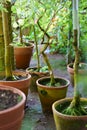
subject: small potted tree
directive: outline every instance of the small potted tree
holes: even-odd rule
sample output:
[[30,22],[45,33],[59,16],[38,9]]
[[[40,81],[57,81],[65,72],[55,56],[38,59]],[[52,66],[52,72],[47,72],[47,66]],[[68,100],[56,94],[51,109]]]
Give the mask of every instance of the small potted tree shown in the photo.
[[[3,27],[4,43],[5,48],[4,53],[5,51],[4,56],[5,56],[4,61],[4,74],[3,72],[1,76],[3,77],[0,77],[1,78],[0,83],[0,85],[4,85],[11,86],[15,87],[21,90],[25,93],[26,97],[28,94],[28,90],[30,82],[31,75],[27,75],[26,72],[22,71],[12,71],[14,70],[13,68],[14,64],[12,67],[12,62],[14,58],[12,59],[11,56],[13,53],[13,49],[11,45],[9,44],[12,42],[12,38],[11,23],[11,3],[8,1],[5,2],[4,0],[3,3],[2,3],[5,10],[2,11],[2,17],[3,21],[2,19]],[[14,55],[12,56],[14,57]],[[6,10],[8,11],[5,11]]]
[[49,35],[48,30],[49,29],[53,19],[56,15],[56,13],[61,9],[59,9],[55,11],[51,19],[46,28],[45,30],[42,26],[41,27],[40,21],[43,17],[43,15],[37,20],[37,24],[42,32],[43,32],[43,35],[41,41],[42,48],[40,50],[40,54],[42,55],[45,62],[48,67],[49,72],[50,76],[45,76],[41,78],[40,78],[36,81],[39,95],[42,107],[42,111],[45,113],[51,113],[52,111],[52,107],[51,107],[53,102],[55,101],[66,97],[67,88],[69,85],[69,81],[66,79],[62,77],[58,77],[54,76],[53,71],[50,64],[49,60],[46,53],[45,52],[46,50],[52,42],[52,41],[54,38],[53,36],[53,38]]
[[[78,2],[77,0],[73,0],[73,29],[74,39],[73,46],[75,51],[75,55],[74,70],[74,94],[73,98],[68,98],[61,100],[55,102],[52,106],[54,118],[56,126],[56,129],[59,130],[65,130],[63,129],[70,130],[86,130],[87,120],[87,98],[80,98],[80,93],[79,89],[80,85],[84,82],[85,84],[83,85],[87,85],[86,77],[84,76],[83,75],[80,79],[80,77],[78,69],[79,65],[79,54],[78,37],[79,33],[78,32],[78,24],[79,26],[78,21]],[[83,82],[81,79],[83,76]]]
[[[32,5],[32,0],[31,2],[31,6],[32,11],[30,10],[31,12],[35,13],[33,14],[34,16],[33,20],[34,32],[34,39],[36,47],[35,46],[36,50],[37,61],[37,65],[33,70],[32,66],[31,68],[27,68],[27,72],[29,72],[32,76],[32,80],[31,87],[33,87],[33,88],[32,92],[33,91],[35,87],[37,90],[36,81],[37,79],[41,77],[47,76],[48,73],[48,76],[51,70],[50,71],[51,66],[50,68],[49,66],[49,70],[48,67],[50,63],[47,63],[45,67],[40,65],[39,55],[43,55],[41,56],[46,57],[45,53],[44,53],[47,49],[48,46],[49,48],[53,41],[57,42],[56,41],[57,37],[55,35],[53,31],[55,27],[56,28],[57,21],[55,21],[55,20],[57,16],[58,11],[60,11],[63,7],[64,3],[62,2],[57,3],[63,6],[60,8],[59,9],[57,5],[56,5],[56,1],[54,2],[56,6],[54,9],[54,5],[52,8],[51,5],[50,6],[51,8],[46,8],[48,7],[44,5],[46,5],[49,5],[49,2],[46,2],[46,4],[44,0],[44,4],[43,4],[39,2],[35,1],[34,2]],[[48,11],[50,13],[52,10],[52,14],[51,16],[50,14],[48,18]],[[46,61],[47,62],[45,57],[44,59],[43,57],[44,61]],[[46,22],[42,22],[44,21],[44,18]],[[35,9],[34,11],[33,9],[34,7]],[[46,72],[47,70],[48,69],[48,72]],[[37,7],[35,6],[38,5]],[[38,10],[37,12],[35,11]],[[42,71],[43,70],[45,71]],[[33,8],[32,7],[33,6]]]
[[[71,23],[72,19],[72,10],[70,5],[70,12],[69,27],[69,40],[68,38],[69,42],[69,47],[68,51],[69,49],[68,55],[68,59],[67,70],[69,74],[71,82],[71,85],[74,86],[74,65],[75,55],[74,48],[72,48],[72,38],[73,40],[72,35],[72,21]],[[86,75],[87,74],[87,70],[86,55],[86,47],[83,43],[83,41],[85,41],[83,37],[85,37],[85,33],[83,34],[84,31],[81,30],[86,30],[82,27],[84,26],[83,23],[81,24],[83,17],[82,13],[80,15],[80,20],[81,18],[80,22],[81,26],[80,29],[81,27],[80,36],[80,42],[79,46],[80,50],[79,55],[79,63],[80,61],[79,65],[78,70],[79,68],[79,74],[84,75]],[[84,12],[83,11],[81,7],[80,6],[81,10],[80,8],[80,12]],[[85,20],[84,18],[84,22],[85,24]],[[82,5],[80,5],[84,7],[83,8],[85,7]],[[84,15],[85,17],[85,14]]]
[[[17,1],[13,7],[12,8],[12,12],[13,16],[12,14],[13,22],[12,20],[13,24],[13,28],[15,31],[13,32],[17,35],[15,36],[14,37],[14,41],[12,45],[14,46],[14,52],[16,63],[16,68],[21,69],[27,69],[25,68],[29,67],[31,59],[33,52],[34,45],[34,41],[30,41],[24,37],[27,37],[24,35],[23,34],[24,29],[29,28],[29,21],[28,17],[30,17],[25,15],[27,14],[28,16],[28,13],[26,13],[27,8],[26,5],[26,1],[25,3],[22,1]],[[29,34],[30,29],[28,32]],[[17,34],[15,32],[16,30]]]

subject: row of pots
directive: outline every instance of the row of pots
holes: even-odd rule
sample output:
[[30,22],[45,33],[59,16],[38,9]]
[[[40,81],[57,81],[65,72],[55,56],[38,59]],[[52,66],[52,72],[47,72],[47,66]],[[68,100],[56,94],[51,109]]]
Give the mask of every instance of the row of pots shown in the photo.
[[[17,93],[22,96],[22,98],[23,100],[18,104],[14,107],[1,111],[0,118],[2,120],[0,126],[0,130],[9,130],[7,129],[15,130],[19,130],[21,125],[21,122],[23,118],[24,112],[24,108],[26,103],[26,99],[28,94],[28,90],[30,86],[31,79],[31,75],[23,71],[17,71],[13,72],[14,74],[19,75],[23,75],[25,78],[26,74],[27,76],[25,79],[16,81],[0,81],[0,88],[2,89],[6,89],[11,90],[15,93]],[[65,97],[66,95],[67,88],[69,84],[69,81],[63,78],[58,77],[58,79],[56,76],[56,81],[57,79],[60,83],[62,79],[62,83],[63,81],[64,83],[62,86],[58,87],[51,87],[51,89],[46,86],[46,87],[44,86],[42,82],[47,81],[46,80],[44,76],[43,78],[38,79],[37,82],[38,87],[38,91],[40,98],[40,99],[42,106],[43,112],[51,111],[52,113],[52,107],[51,107],[53,102],[57,100]],[[50,77],[46,77],[48,81],[49,79],[50,81]],[[64,90],[61,89],[63,88]],[[21,103],[21,107],[20,105]],[[6,114],[6,118],[5,116]],[[42,86],[41,84],[42,83]],[[18,110],[15,110],[16,109]],[[9,117],[11,118],[8,118]]]
[[[59,110],[55,109],[57,108],[59,104],[59,107],[61,103],[63,104],[64,102],[68,102],[69,100],[69,102],[73,99],[68,99],[68,100],[63,98],[67,97],[66,96],[67,88],[69,85],[69,81],[64,78],[60,77],[55,77],[56,81],[64,83],[61,86],[57,87],[52,87],[54,86],[49,87],[44,85],[44,81],[45,82],[50,80],[50,77],[49,76],[45,78],[45,77],[42,76],[42,79],[40,75],[39,77],[40,79],[37,78],[35,81],[37,84],[38,92],[40,99],[42,107],[43,112],[48,112],[46,113],[50,112],[49,113],[53,111],[54,118],[56,125],[57,130],[64,130],[62,129],[66,128],[66,130],[73,130],[73,128],[77,125],[78,127],[78,129],[76,127],[76,130],[78,130],[81,128],[83,129],[81,130],[85,130],[86,122],[86,121],[84,122],[84,121],[87,117],[85,115],[85,119],[82,115],[82,117],[79,117],[82,119],[78,119],[78,124],[76,123],[75,122],[75,126],[71,128],[70,129],[70,125],[68,127],[67,124],[66,117],[67,117],[67,121],[68,119],[70,123],[71,125],[71,121],[72,117],[68,118],[69,117],[64,115],[57,111]],[[0,83],[1,87],[0,88],[4,85],[4,86],[8,85],[6,86],[12,86],[12,87],[11,90],[14,86],[14,90],[12,91],[15,91],[15,89],[25,94],[26,95],[23,95],[24,98],[21,104],[22,104],[21,111],[19,110],[17,111],[18,114],[18,112],[19,111],[23,114],[21,115],[20,116],[21,118],[20,119],[16,118],[12,124],[12,125],[17,123],[19,125],[17,126],[16,124],[16,130],[19,130],[19,126],[21,125],[21,121],[23,117],[24,112],[24,108],[26,100],[28,93],[28,89],[30,85],[33,86],[30,83],[30,79],[32,84],[31,75],[27,72],[27,78],[22,81],[22,87],[20,84],[20,80],[18,81],[12,81],[13,82],[13,86],[11,83],[11,81],[2,81]],[[10,125],[9,124],[5,124],[2,128],[0,124],[0,130],[6,130],[10,129]],[[20,73],[25,76],[26,74],[26,72],[18,71],[17,71],[13,73],[19,75],[19,73]],[[80,122],[82,120],[83,122],[83,125],[78,125]],[[15,127],[13,126],[11,126],[11,130],[15,130]],[[73,123],[74,125],[74,121],[76,122],[77,116],[76,119],[74,116]],[[8,110],[4,110],[5,113],[11,110],[9,108]],[[85,103],[86,101],[86,99],[81,100],[83,101],[84,100]],[[16,122],[16,119],[18,119],[18,122]],[[60,118],[63,118],[63,121],[61,121],[62,119]],[[12,111],[12,113],[15,113],[15,112]],[[5,119],[2,120],[6,120],[6,116]],[[11,115],[12,116],[14,114],[11,114]],[[9,121],[6,122],[9,123]],[[19,117],[19,115],[17,114],[18,116]],[[9,115],[7,118],[8,119]],[[66,122],[65,124],[63,123]],[[59,99],[63,99],[61,100]],[[2,111],[1,113],[3,113]],[[5,87],[4,88],[5,90]],[[6,88],[7,90],[7,87]],[[10,87],[9,88],[10,90]],[[12,109],[13,111],[13,108]],[[64,117],[61,117],[62,116]]]
[[[8,81],[0,80],[0,91],[2,90],[6,91],[4,90],[8,91],[7,94],[8,92],[9,94],[9,90],[13,92],[14,93],[19,94],[17,95],[21,96],[22,100],[16,104],[17,105],[11,107],[7,109],[1,110],[0,113],[0,130],[20,130],[23,117],[24,117],[24,110],[26,103],[28,92],[29,87],[31,78],[31,75],[27,74],[26,76],[26,72],[22,71],[14,71],[13,74],[19,76],[19,75],[25,78],[22,78],[24,79],[13,81]],[[3,99],[4,100],[6,99],[3,96],[4,94],[3,92],[3,95],[1,95],[1,92],[0,95],[1,96],[3,97],[2,98],[2,100],[1,100],[0,99],[0,104],[2,101]],[[9,103],[10,105],[10,100]],[[10,95],[9,96],[10,98]],[[2,105],[3,107],[3,104]]]
[[[62,114],[60,110],[64,108],[63,107],[67,104],[71,104],[70,103],[72,100],[72,98],[64,98],[66,97],[67,87],[69,84],[69,83],[66,79],[59,77],[56,78],[56,80],[61,80],[63,81],[61,82],[66,81],[66,85],[65,83],[64,86],[60,86],[59,89],[57,86],[56,88],[51,86],[52,87],[45,86],[44,87],[43,82],[45,82],[51,79],[49,77],[45,78],[46,77],[42,78],[41,78],[36,81],[38,89],[38,93],[40,98],[41,103],[43,112],[53,112],[54,120],[56,125],[56,129],[59,130],[65,130],[63,129],[70,130],[74,130],[72,129],[79,130],[85,130],[87,129],[86,124],[87,126],[87,116],[81,115],[83,116],[69,116]],[[71,76],[71,81],[74,87],[74,74],[73,63],[72,63],[67,66],[67,68],[68,72],[72,72],[68,74],[72,75]],[[84,63],[80,63],[80,67],[83,67],[83,68],[79,68],[79,74],[81,74],[81,76],[87,75],[87,71],[86,68],[87,64]],[[87,99],[85,98],[81,98],[81,104],[85,104],[84,105],[85,108],[87,105]],[[84,65],[85,67],[85,71],[84,69]],[[61,108],[59,107],[62,106]],[[62,98],[61,96],[62,94]]]

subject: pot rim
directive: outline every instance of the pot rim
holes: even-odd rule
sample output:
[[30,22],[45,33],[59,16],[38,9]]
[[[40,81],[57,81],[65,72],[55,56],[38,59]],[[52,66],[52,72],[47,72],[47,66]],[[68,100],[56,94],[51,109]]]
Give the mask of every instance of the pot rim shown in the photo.
[[66,81],[66,85],[63,85],[59,87],[55,87],[51,86],[51,87],[46,86],[39,83],[40,80],[49,79],[50,79],[50,76],[44,76],[46,77],[39,78],[36,82],[36,84],[43,88],[52,89],[61,89],[69,86],[70,85],[70,81],[68,79],[61,77],[55,76],[56,80],[58,77],[58,79],[62,79]]
[[45,72],[43,72],[31,71],[28,69],[37,69],[37,66],[32,66],[34,67],[30,67],[26,68],[26,73],[33,74],[33,73],[38,75],[41,74],[49,74],[49,71]]
[[[75,68],[69,67],[75,63],[69,63],[67,66],[68,73],[69,72],[74,73],[74,69]],[[87,64],[82,62],[79,64],[87,65]],[[84,69],[79,69],[79,73],[81,71],[84,71]],[[85,69],[85,71],[86,71],[86,70]]]
[[[69,119],[67,118],[72,119],[72,118],[75,119],[80,119],[81,118],[82,120],[82,117],[85,121],[85,117],[87,120],[87,115],[78,116],[74,116],[68,115],[63,114],[55,109],[56,106],[62,103],[68,101],[70,101],[74,98],[64,98],[66,99],[62,99],[55,101],[52,105],[52,109],[53,113],[54,113],[63,118]],[[87,98],[81,98],[81,101],[87,101]]]
[[12,107],[7,109],[5,109],[1,111],[0,110],[0,115],[1,115],[14,110],[14,109],[18,109],[21,105],[22,107],[22,104],[24,104],[26,100],[26,97],[24,93],[20,90],[16,88],[4,85],[0,85],[0,89],[10,90],[14,92],[14,93],[18,93],[21,97],[22,95],[22,99],[19,103]]
[[21,48],[19,49],[23,48],[21,49],[26,48],[33,48],[34,47],[34,43],[30,43],[29,42],[30,46],[14,46],[14,49]]
[[[10,82],[8,83],[13,82],[18,82],[27,80],[31,78],[31,75],[25,72],[20,70],[15,70],[17,71],[13,71],[13,74],[20,73],[24,73],[22,74],[27,76],[27,77],[23,79],[14,81],[4,81],[5,82]],[[0,82],[4,82],[2,81],[4,80],[0,80]]]

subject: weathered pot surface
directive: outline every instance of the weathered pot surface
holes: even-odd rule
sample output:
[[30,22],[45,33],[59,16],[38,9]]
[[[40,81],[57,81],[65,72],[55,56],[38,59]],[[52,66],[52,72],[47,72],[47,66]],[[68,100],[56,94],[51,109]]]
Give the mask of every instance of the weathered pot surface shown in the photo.
[[20,80],[14,81],[8,81],[0,80],[0,85],[5,85],[14,87],[22,91],[22,93],[23,91],[27,98],[30,82],[31,78],[31,75],[30,74],[26,74],[26,72],[17,70],[18,71],[13,71],[13,74],[16,75],[20,75],[25,77],[25,78]]
[[19,69],[27,69],[25,68],[29,67],[32,55],[34,46],[34,44],[31,44],[31,46],[22,47],[24,46],[16,47],[14,47],[14,53],[16,61],[16,68]]
[[[66,99],[62,99],[53,103],[52,108],[54,119],[56,127],[56,130],[87,130],[87,115],[79,116],[72,116],[66,115],[61,113],[61,109],[62,111],[66,106],[67,104],[69,107],[70,101],[71,103],[72,98],[64,98]],[[85,98],[81,98],[81,103],[85,105],[83,106],[86,106],[87,108],[87,99]]]
[[52,105],[54,101],[61,99],[66,97],[67,89],[67,88],[69,85],[69,81],[68,80],[61,77],[55,77],[55,80],[61,83],[62,83],[62,85],[57,87],[51,86],[47,86],[41,83],[47,82],[46,81],[50,80],[50,77],[45,77],[41,78],[36,81],[39,95],[42,107],[43,112],[46,113],[44,112],[49,113],[47,112],[52,113]]
[[20,130],[21,124],[24,114],[24,109],[26,98],[24,94],[24,93],[17,89],[12,87],[0,85],[0,89],[6,90],[10,90],[15,93],[20,94],[18,95],[22,96],[22,99],[19,103],[14,106],[4,110],[0,111],[0,130]]

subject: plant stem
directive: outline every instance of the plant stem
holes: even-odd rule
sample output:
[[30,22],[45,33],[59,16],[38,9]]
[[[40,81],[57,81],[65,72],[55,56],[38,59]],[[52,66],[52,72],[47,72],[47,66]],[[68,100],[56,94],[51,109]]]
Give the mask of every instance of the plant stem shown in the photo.
[[78,88],[78,81],[79,83],[78,78],[79,74],[78,74],[79,60],[79,43],[78,45],[79,41],[78,36],[79,35],[78,30],[78,24],[79,26],[78,19],[78,1],[77,0],[73,0],[73,27],[74,39],[73,46],[75,53],[74,69],[74,96],[72,101],[70,107],[72,107],[76,106],[80,104],[80,96]]
[[[3,20],[3,29],[4,35],[5,49],[5,68],[6,78],[12,77],[12,71],[11,60],[10,56],[11,58],[11,52],[10,54],[11,50],[10,51],[11,47],[10,45],[9,45],[11,41],[10,38],[11,38],[10,35],[12,34],[9,34],[9,15],[8,17],[9,13],[4,11],[2,12]],[[10,2],[6,2],[5,4],[4,2],[4,6],[9,12],[8,7],[11,8],[11,6]]]
[[33,28],[34,28],[34,35],[36,48],[36,53],[37,59],[37,63],[38,73],[40,69],[40,62],[38,49],[38,45],[36,35],[35,25]]
[[3,31],[2,18],[2,12],[0,12],[0,71],[4,71],[5,67],[4,62],[4,40]]
[[75,56],[74,69],[74,96],[72,101],[70,107],[76,106],[80,104],[80,95],[78,89],[78,81],[79,83],[78,78],[79,74],[78,74],[79,60],[79,48],[78,48],[77,35],[78,35],[77,32],[78,34],[77,30],[74,30],[74,40],[73,45],[75,52]]
[[50,63],[46,54],[45,53],[46,48],[47,50],[48,44],[44,44],[44,47],[42,51],[41,52],[43,56],[44,60],[46,63],[48,67],[50,73],[50,77],[51,79],[50,84],[53,85],[55,84],[55,80],[54,76]]
[[22,33],[21,27],[19,27],[19,41],[22,45],[23,44]]

